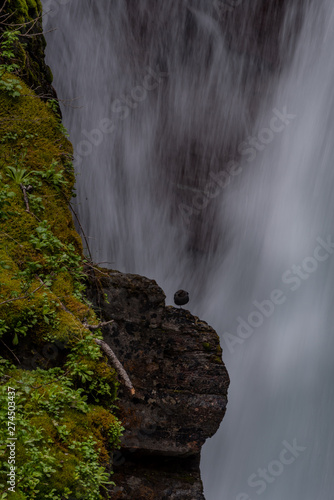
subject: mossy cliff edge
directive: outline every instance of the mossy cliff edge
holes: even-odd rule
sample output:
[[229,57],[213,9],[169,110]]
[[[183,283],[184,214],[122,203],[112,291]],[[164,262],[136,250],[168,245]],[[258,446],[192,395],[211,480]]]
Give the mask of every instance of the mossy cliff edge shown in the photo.
[[[0,416],[0,500],[96,500],[106,498],[203,500],[199,468],[200,449],[206,438],[215,433],[224,415],[227,401],[228,375],[222,360],[218,336],[209,326],[188,312],[165,306],[165,296],[156,283],[143,277],[99,269],[83,255],[82,243],[75,229],[69,207],[75,181],[72,163],[72,148],[62,124],[56,95],[51,85],[52,75],[44,60],[45,42],[42,33],[40,0],[0,0],[0,384],[1,403]],[[95,341],[103,339],[109,344],[125,367],[136,390],[135,396],[131,397]],[[113,323],[97,329],[101,321]]]
[[[0,416],[1,439],[0,450],[0,498],[18,500],[98,499],[110,488],[112,469],[110,456],[118,446],[122,427],[112,410],[118,386],[117,377],[93,339],[102,338],[99,330],[94,331],[94,338],[87,324],[95,325],[99,322],[84,295],[87,264],[84,260],[81,241],[74,227],[68,201],[73,193],[75,179],[72,164],[72,149],[58,114],[58,103],[54,100],[41,100],[33,89],[41,90],[51,83],[51,73],[44,64],[44,37],[39,35],[41,6],[39,1],[10,1],[1,3],[0,20],[0,354],[1,405]],[[14,449],[7,447],[8,443],[15,443]],[[14,436],[17,441],[7,441]],[[15,459],[9,463],[9,456]]]

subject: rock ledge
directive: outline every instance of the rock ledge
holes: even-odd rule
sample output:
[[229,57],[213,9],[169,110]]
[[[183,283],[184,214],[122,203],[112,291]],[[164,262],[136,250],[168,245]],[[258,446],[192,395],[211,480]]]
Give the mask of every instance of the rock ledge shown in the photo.
[[125,428],[121,449],[114,457],[114,479],[117,485],[113,499],[163,499],[204,500],[203,491],[199,470],[200,452],[205,440],[216,432],[225,414],[229,377],[223,361],[218,335],[208,324],[183,309],[165,306],[165,295],[156,282],[140,276],[104,270],[90,282],[89,297],[105,321],[116,320],[112,327],[105,327],[104,338],[119,358],[131,379],[136,391],[135,396],[131,398],[125,388],[120,390],[119,415]]

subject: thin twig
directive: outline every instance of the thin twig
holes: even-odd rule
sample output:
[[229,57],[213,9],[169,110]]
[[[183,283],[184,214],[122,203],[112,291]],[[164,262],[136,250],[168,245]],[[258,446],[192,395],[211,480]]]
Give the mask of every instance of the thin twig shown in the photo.
[[27,298],[32,295],[44,286],[46,285],[44,284],[43,284],[31,292],[26,294],[26,295],[19,297],[11,299],[9,299],[0,303],[0,306],[4,304],[19,300],[23,300],[23,299]]
[[5,0],[4,3],[0,9],[0,13],[1,13],[6,5],[7,1],[8,0]]
[[111,321],[103,322],[102,322],[97,325],[91,325],[86,322],[83,323],[83,325],[84,327],[90,329],[88,330],[94,331],[105,326],[110,325],[115,322],[113,321],[115,320],[109,320]]
[[[66,307],[60,299],[60,298],[53,293],[53,294],[57,299],[61,308],[66,312],[71,314],[71,315],[77,319],[73,313],[69,310]],[[34,276],[45,286],[46,285],[41,278],[37,275]],[[51,277],[52,276],[56,273],[51,273]]]
[[94,270],[98,271],[98,273],[103,275],[107,277],[109,277],[109,275],[105,273],[104,273],[97,267],[96,267],[88,262],[87,260],[85,263],[86,266],[90,267]]
[[[37,386],[32,385],[28,385],[24,382],[14,379],[16,383],[18,383],[27,387],[30,387],[34,389],[38,389],[46,386],[58,381],[59,380],[67,376],[69,372],[69,369],[65,371],[64,374],[59,377],[56,381],[54,380],[53,380],[50,382]],[[2,375],[5,377],[9,379],[13,378],[12,376],[6,375]]]
[[124,383],[129,390],[132,396],[135,394],[135,390],[127,373],[118,359],[110,347],[106,342],[99,339],[94,339],[95,343],[97,343],[101,348],[107,356],[114,366],[122,379]]
[[93,262],[93,260],[92,256],[88,242],[88,240],[82,226],[78,216],[76,212],[72,206],[71,202],[67,199],[66,195],[63,193],[64,196],[69,204],[69,206],[73,213],[78,223],[84,238],[87,248],[91,262]]
[[38,222],[42,222],[41,221],[33,212],[32,213],[29,206],[29,202],[27,192],[27,188],[21,182],[20,187],[23,193],[24,200],[26,207],[26,212],[35,217]]
[[21,247],[23,247],[23,245],[22,245],[16,240],[8,234],[4,232],[0,232],[0,234],[2,234],[13,240],[15,242]]
[[115,264],[115,262],[103,261],[101,262],[96,263],[97,267],[98,266],[101,264]]
[[30,210],[28,196],[26,190],[26,188],[21,182],[20,187],[23,193],[25,205],[26,205],[26,212],[31,213]]
[[18,358],[15,354],[5,343],[1,338],[1,341],[4,345],[12,354],[16,359],[17,360],[19,364],[21,364],[20,360]]
[[77,221],[80,228],[86,244],[90,260],[93,262],[93,260],[88,241],[87,237],[82,226],[79,218],[70,201],[62,190],[60,190],[61,193],[65,199],[74,215]]

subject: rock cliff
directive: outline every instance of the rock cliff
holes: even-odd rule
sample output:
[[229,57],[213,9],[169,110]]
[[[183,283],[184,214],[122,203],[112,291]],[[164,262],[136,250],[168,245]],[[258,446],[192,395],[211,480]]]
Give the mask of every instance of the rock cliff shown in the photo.
[[94,276],[89,287],[89,297],[105,321],[115,320],[113,324],[105,327],[104,338],[122,362],[136,390],[132,398],[124,388],[119,391],[118,414],[125,428],[120,451],[114,455],[114,479],[117,485],[114,498],[125,499],[204,499],[199,470],[200,450],[206,439],[216,432],[225,413],[229,380],[228,374],[222,359],[218,336],[212,328],[186,310],[165,306],[165,295],[159,286],[153,281],[140,276],[105,270]]

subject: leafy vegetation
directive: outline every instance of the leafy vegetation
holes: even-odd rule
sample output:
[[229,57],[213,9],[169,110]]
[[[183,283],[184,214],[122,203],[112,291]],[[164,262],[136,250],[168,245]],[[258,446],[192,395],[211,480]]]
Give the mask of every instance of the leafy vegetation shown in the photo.
[[14,98],[21,96],[22,86],[19,79],[11,76],[4,76],[7,74],[11,74],[20,67],[19,65],[11,61],[15,57],[14,50],[14,43],[18,41],[18,35],[21,33],[17,30],[6,30],[2,35],[2,41],[0,45],[1,57],[4,62],[3,64],[0,64],[0,90],[4,91]]
[[[15,390],[16,407],[14,424],[15,428],[17,465],[16,470],[16,481],[18,485],[18,494],[10,494],[10,498],[19,499],[42,499],[49,498],[61,500],[71,498],[83,498],[91,500],[101,499],[100,489],[113,483],[110,479],[112,472],[108,464],[108,450],[118,447],[122,428],[116,418],[103,407],[88,404],[84,389],[76,388],[71,380],[61,368],[29,371],[19,370],[3,361],[0,365],[1,384],[0,389],[0,428],[2,437],[8,433],[7,385]],[[5,457],[7,453],[6,445],[4,441],[0,446],[0,458],[2,465],[0,472],[0,498],[5,498],[6,482],[9,465]]]
[[[81,241],[75,230],[68,204],[73,194],[75,180],[72,163],[72,149],[60,119],[58,103],[53,100],[42,102],[21,78],[25,51],[17,22],[25,22],[40,11],[40,2],[33,0],[10,0],[6,11],[12,13],[11,22],[15,20],[16,29],[1,26],[2,11],[0,15],[0,347],[0,431],[5,440],[8,428],[7,386],[15,388],[16,404],[16,492],[8,494],[7,474],[8,470],[8,449],[4,440],[0,447],[0,499],[29,500],[102,499],[111,483],[110,453],[118,447],[123,428],[112,412],[117,394],[118,381],[114,369],[110,367],[85,325],[99,323],[94,312],[84,296],[87,262],[84,257]],[[101,339],[101,333],[97,330],[93,335]]]

